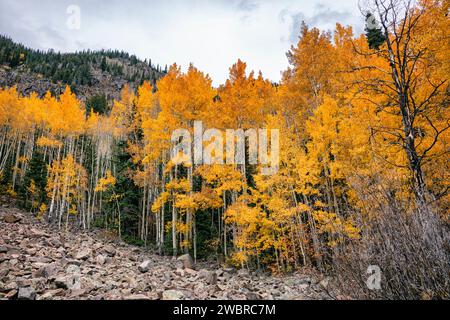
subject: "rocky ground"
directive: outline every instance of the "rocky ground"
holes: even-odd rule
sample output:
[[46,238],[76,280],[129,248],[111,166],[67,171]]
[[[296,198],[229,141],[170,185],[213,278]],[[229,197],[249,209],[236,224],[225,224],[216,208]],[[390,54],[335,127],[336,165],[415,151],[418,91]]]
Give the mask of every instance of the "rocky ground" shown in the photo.
[[155,255],[141,248],[109,242],[96,233],[59,232],[56,228],[37,221],[29,214],[16,209],[2,207],[0,211],[0,299],[43,300],[53,299],[64,300],[70,299],[83,300],[93,299],[120,300],[126,299],[133,300],[153,299],[172,300],[196,299],[253,300],[282,299],[286,300],[321,299],[331,299],[335,295],[328,291],[328,279],[312,274],[298,274],[282,277],[277,277],[228,268],[214,268],[205,264],[194,265],[189,256],[183,256],[176,260]]

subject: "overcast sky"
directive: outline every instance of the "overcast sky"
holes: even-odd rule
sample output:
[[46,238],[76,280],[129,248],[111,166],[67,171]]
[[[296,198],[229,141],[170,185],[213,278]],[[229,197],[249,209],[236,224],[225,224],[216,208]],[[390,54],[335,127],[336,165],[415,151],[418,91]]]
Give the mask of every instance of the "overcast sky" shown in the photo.
[[[310,25],[326,30],[333,30],[336,22],[346,25],[352,25],[358,34],[363,31],[363,20],[358,10],[358,0],[177,0],[45,0],[0,0],[0,34],[8,35],[15,40],[33,48],[44,49],[53,49],[64,52],[86,49],[120,49],[135,54],[142,59],[151,58],[153,62],[162,65],[176,63],[185,68],[191,62],[201,70],[210,74],[216,85],[224,81],[227,77],[229,67],[240,58],[248,63],[250,69],[261,70],[265,77],[277,82],[281,77],[281,73],[288,65],[285,53],[298,39],[300,22],[304,20]],[[67,13],[69,5],[77,5],[80,9],[80,29],[74,29],[67,26],[68,19],[75,16]]]

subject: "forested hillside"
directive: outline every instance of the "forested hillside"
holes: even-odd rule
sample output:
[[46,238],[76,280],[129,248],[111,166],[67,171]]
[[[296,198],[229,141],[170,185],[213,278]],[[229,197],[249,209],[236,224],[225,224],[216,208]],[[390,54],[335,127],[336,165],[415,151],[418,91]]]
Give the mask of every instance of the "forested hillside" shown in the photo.
[[61,53],[50,50],[45,52],[28,48],[14,42],[9,38],[0,35],[0,87],[10,87],[17,85],[20,93],[26,95],[36,91],[41,97],[48,91],[58,95],[63,92],[66,85],[70,86],[72,90],[84,101],[89,98],[103,96],[108,100],[117,99],[123,86],[127,84],[134,88],[146,81],[154,85],[158,79],[167,72],[167,67],[163,68],[158,65],[153,65],[151,60],[140,60],[135,56],[119,50],[85,51],[74,53]]
[[[378,8],[379,28],[364,35],[354,35],[352,28],[337,24],[333,34],[302,25],[299,41],[287,54],[290,64],[279,85],[248,69],[241,59],[231,66],[228,80],[215,89],[209,76],[191,65],[185,73],[176,65],[171,66],[164,77],[140,73],[124,74],[127,79],[147,80],[135,90],[125,84],[119,99],[114,100],[111,110],[99,112],[86,106],[69,87],[73,84],[95,85],[88,71],[94,64],[112,73],[125,72],[110,61],[133,58],[116,52],[84,53],[73,55],[46,54],[9,47],[9,40],[1,39],[0,61],[12,67],[23,64],[32,71],[68,85],[60,95],[20,95],[13,86],[0,91],[0,156],[1,190],[39,218],[56,224],[61,229],[75,226],[87,230],[102,228],[127,242],[152,248],[160,254],[178,256],[189,252],[196,260],[204,259],[245,269],[285,273],[310,268],[335,277],[346,295],[362,298],[450,298],[449,186],[450,117],[449,102],[450,49],[448,16],[449,2],[424,0],[400,14],[393,8]],[[194,121],[202,121],[204,128],[231,129],[271,128],[280,130],[280,162],[277,174],[262,176],[259,165],[250,164],[248,145],[245,165],[225,165],[222,157],[213,165],[180,164],[171,157],[173,131],[181,128],[193,131]],[[383,290],[369,290],[366,284],[368,266],[380,266]],[[141,62],[136,61],[134,70],[140,70]]]

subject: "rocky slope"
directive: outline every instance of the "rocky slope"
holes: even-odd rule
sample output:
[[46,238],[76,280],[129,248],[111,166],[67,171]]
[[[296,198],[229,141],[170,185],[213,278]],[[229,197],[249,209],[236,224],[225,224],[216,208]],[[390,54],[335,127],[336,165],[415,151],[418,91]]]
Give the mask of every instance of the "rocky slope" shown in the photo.
[[327,292],[328,280],[311,274],[297,274],[286,277],[276,277],[225,268],[214,269],[204,264],[194,265],[189,256],[184,256],[176,260],[151,254],[143,249],[120,243],[112,243],[102,238],[100,233],[86,233],[60,232],[56,228],[35,220],[30,214],[11,208],[1,207],[0,212],[0,299],[48,300],[59,299],[96,300],[100,299],[113,300],[129,299],[134,300],[151,299],[155,300],[214,299],[248,300],[271,299],[332,299],[333,293]]
[[[32,93],[36,93],[41,99],[48,91],[57,96],[63,93],[67,85],[61,82],[54,82],[38,74],[31,72],[24,66],[22,66],[12,69],[7,66],[0,65],[0,88],[9,88],[15,86],[20,94],[24,96],[28,96]],[[74,87],[78,98],[84,102],[90,97],[98,95],[104,95],[108,100],[119,99],[121,90],[125,84],[129,85],[131,89],[136,89],[137,83],[132,83],[119,76],[113,76],[93,69],[93,80],[94,84],[90,85],[78,85]]]

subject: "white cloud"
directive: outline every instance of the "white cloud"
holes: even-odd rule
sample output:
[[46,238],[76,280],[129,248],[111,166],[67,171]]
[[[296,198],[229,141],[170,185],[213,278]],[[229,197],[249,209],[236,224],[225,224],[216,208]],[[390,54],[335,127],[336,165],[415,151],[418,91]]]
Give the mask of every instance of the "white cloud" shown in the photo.
[[[64,52],[86,49],[110,48],[124,50],[162,65],[176,63],[186,67],[191,62],[203,71],[210,74],[216,85],[223,82],[227,77],[229,67],[239,58],[247,62],[251,69],[263,71],[264,76],[275,81],[280,80],[281,71],[287,67],[287,60],[285,54],[296,39],[296,31],[291,28],[298,25],[300,17],[321,29],[331,29],[338,22],[357,26],[356,30],[361,31],[362,20],[358,13],[357,0],[334,1],[330,0],[317,1],[299,0],[233,0],[229,1],[185,0],[153,1],[136,0],[124,1],[114,0],[110,1],[66,0],[59,1],[45,0],[38,1],[30,0],[0,0],[0,33],[8,35],[14,39],[34,48],[45,49],[51,48]],[[81,30],[69,30],[66,26],[67,15],[66,9],[70,4],[79,5],[81,9]]]

